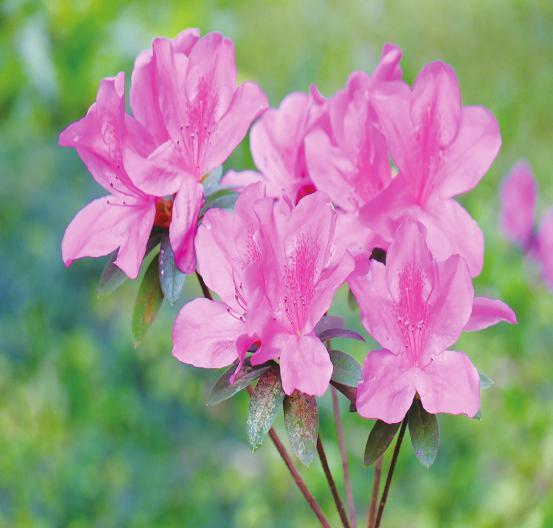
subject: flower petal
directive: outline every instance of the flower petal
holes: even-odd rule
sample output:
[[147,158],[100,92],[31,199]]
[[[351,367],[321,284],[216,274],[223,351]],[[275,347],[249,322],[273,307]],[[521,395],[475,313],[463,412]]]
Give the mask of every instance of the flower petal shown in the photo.
[[205,153],[203,174],[222,164],[242,140],[251,124],[260,113],[267,108],[268,104],[267,98],[258,85],[250,82],[245,82],[237,88],[227,112],[221,119],[212,133]]
[[360,416],[369,419],[378,419],[388,423],[398,423],[404,418],[412,403],[416,392],[416,376],[414,370],[409,368],[402,356],[398,356],[387,350],[377,350],[368,353],[363,365],[362,380],[357,389],[356,409]]
[[329,384],[333,368],[328,352],[320,340],[313,336],[300,336],[285,334],[278,334],[273,341],[273,346],[280,349],[280,370],[283,388],[286,394],[290,395],[296,390],[315,396],[321,396],[326,390]]
[[172,218],[169,230],[170,241],[174,252],[176,264],[183,273],[192,273],[196,267],[196,259],[194,247],[194,240],[197,228],[198,216],[203,203],[203,190],[202,186],[191,178],[184,178],[174,200],[172,212]]
[[[97,257],[106,255],[123,246],[123,254],[117,263],[130,278],[136,278],[145,250],[147,240],[155,214],[155,208],[154,203],[134,206],[112,203],[113,197],[107,196],[94,200],[82,209],[75,217],[66,229],[62,243],[62,255],[64,263],[68,266],[76,259],[84,257]],[[144,239],[145,231],[149,232]]]
[[478,371],[465,353],[447,350],[438,355],[421,373],[417,380],[416,387],[425,410],[433,414],[443,413],[452,414],[464,414],[473,418],[480,410],[480,379]]
[[440,193],[443,198],[448,198],[472,190],[488,170],[498,153],[501,145],[501,136],[498,123],[492,113],[484,107],[468,107],[462,108],[460,127],[456,138],[446,151],[444,155],[442,181],[440,188]]
[[225,304],[202,298],[198,298],[188,303],[182,308],[177,317],[173,329],[173,356],[184,363],[204,368],[220,368],[232,364],[238,357],[236,341],[243,332],[244,326],[243,322],[230,315]]
[[475,297],[471,315],[469,320],[465,326],[463,331],[475,331],[487,328],[503,321],[512,324],[517,324],[516,314],[507,304],[499,300],[482,297]]

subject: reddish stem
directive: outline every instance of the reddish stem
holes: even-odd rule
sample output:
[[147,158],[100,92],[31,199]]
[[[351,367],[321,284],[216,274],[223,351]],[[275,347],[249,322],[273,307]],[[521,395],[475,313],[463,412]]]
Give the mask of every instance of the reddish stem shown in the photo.
[[379,457],[376,462],[375,467],[375,472],[374,477],[372,494],[369,513],[369,521],[368,528],[374,528],[375,524],[377,503],[378,501],[378,493],[381,479],[382,469],[382,464],[383,462],[382,457]]
[[340,414],[339,404],[337,392],[335,388],[331,387],[333,410],[336,425],[339,447],[341,455],[344,478],[344,483],[348,505],[349,512],[352,528],[356,528],[356,514],[351,485],[347,455],[344,439],[343,427]]
[[343,504],[340,497],[334,480],[332,475],[320,436],[318,434],[317,441],[317,450],[327,481],[337,509],[344,528],[350,528],[349,521]]

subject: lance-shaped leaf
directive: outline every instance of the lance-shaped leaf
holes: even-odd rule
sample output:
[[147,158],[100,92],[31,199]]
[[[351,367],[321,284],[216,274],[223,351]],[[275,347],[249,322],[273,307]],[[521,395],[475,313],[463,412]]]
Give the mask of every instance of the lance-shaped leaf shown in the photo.
[[238,365],[238,360],[217,379],[208,396],[207,405],[215,405],[230,398],[246,387],[262,375],[270,368],[272,364],[266,364],[259,366],[253,367],[246,361],[232,384],[230,380]]
[[163,234],[161,241],[159,260],[159,279],[162,291],[168,302],[172,305],[177,301],[184,285],[186,275],[179,270],[176,264],[173,251],[168,234]]
[[411,441],[417,457],[422,464],[428,468],[432,465],[437,455],[439,444],[439,428],[436,415],[428,413],[423,407],[421,401],[417,397],[414,401],[408,413],[408,422]]
[[360,364],[352,357],[348,354],[338,350],[329,350],[329,354],[333,367],[333,372],[331,378],[332,381],[351,387],[357,387],[358,384],[362,377]]
[[229,189],[221,189],[216,191],[209,195],[205,198],[205,202],[200,212],[200,216],[203,216],[209,209],[214,208],[228,209],[233,207],[238,197],[238,193],[236,191]]
[[282,407],[284,397],[284,393],[280,379],[279,368],[275,365],[265,372],[260,378],[254,390],[250,401],[247,425],[249,441],[251,446],[254,451],[261,445],[265,437],[272,425],[279,411]]
[[494,381],[484,373],[480,371],[479,370],[480,382],[480,389],[483,390],[490,388],[494,383]]
[[316,397],[296,391],[293,394],[284,398],[284,420],[287,433],[293,453],[297,456],[304,465],[309,465],[314,457],[318,432],[318,411]]
[[323,341],[334,338],[341,338],[354,339],[360,341],[365,341],[364,337],[358,333],[352,330],[341,328],[331,328],[323,331],[319,334],[319,338]]
[[344,328],[344,320],[338,316],[326,315],[321,318],[321,320],[317,324],[314,329],[315,334],[318,336],[323,332],[330,329],[339,328]]
[[377,420],[370,432],[367,441],[364,454],[364,462],[366,465],[370,465],[383,455],[391,443],[399,428],[401,422],[397,423],[389,424],[380,420]]
[[156,317],[163,300],[163,295],[159,281],[159,269],[157,255],[152,261],[145,273],[136,298],[134,308],[132,324],[132,330],[134,345],[138,346],[146,334]]
[[[114,263],[117,258],[118,253],[117,251],[111,254],[103,270],[98,283],[97,289],[97,293],[99,297],[110,294],[122,285],[128,278],[126,274],[116,265]],[[152,233],[148,241],[144,258],[156,247],[160,240],[160,235],[157,233]]]

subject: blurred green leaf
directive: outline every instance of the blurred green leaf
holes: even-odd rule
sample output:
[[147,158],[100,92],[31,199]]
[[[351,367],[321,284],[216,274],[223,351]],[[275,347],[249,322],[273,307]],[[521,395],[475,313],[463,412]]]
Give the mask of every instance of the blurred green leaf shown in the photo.
[[323,331],[319,334],[319,338],[323,341],[330,339],[336,338],[340,338],[351,339],[364,342],[365,341],[364,337],[355,331],[343,328],[331,328]]
[[365,448],[364,457],[364,465],[372,465],[377,459],[383,455],[391,443],[399,428],[401,422],[392,424],[389,424],[380,420],[377,420],[369,434]]
[[144,338],[155,319],[163,301],[163,294],[160,286],[159,277],[159,260],[157,255],[151,262],[145,273],[135,300],[132,323],[132,333],[135,346],[138,346]]
[[179,297],[185,282],[186,275],[179,270],[176,264],[168,233],[162,235],[159,257],[159,279],[162,292],[171,306],[177,301]]
[[318,433],[318,411],[316,399],[314,396],[304,394],[296,390],[293,394],[284,398],[284,418],[285,426],[290,443],[292,451],[300,460],[305,465],[309,465],[313,458],[315,452]]
[[332,381],[351,387],[356,387],[361,379],[361,368],[358,362],[353,357],[348,354],[338,350],[329,350],[329,354],[333,367],[333,372],[331,378]]
[[357,311],[359,308],[358,302],[357,301],[351,290],[352,289],[348,289],[348,295],[347,300],[349,308],[353,311]]
[[98,283],[97,290],[98,297],[110,294],[122,285],[128,278],[126,274],[116,265],[114,263],[117,257],[117,250],[111,254],[103,270]]
[[209,209],[214,208],[229,209],[233,207],[237,199],[239,194],[235,191],[230,189],[220,189],[206,197],[205,202],[200,212],[200,216],[203,216]]
[[272,426],[278,412],[282,407],[283,400],[285,395],[281,383],[279,369],[275,364],[261,376],[254,390],[250,401],[247,425],[249,441],[251,446],[254,451],[261,445],[267,433]]
[[485,390],[491,387],[494,383],[494,381],[484,373],[483,372],[479,371],[480,381],[480,388],[481,390]]
[[428,468],[432,465],[436,458],[439,446],[439,428],[436,415],[428,413],[423,407],[421,401],[417,397],[414,401],[408,413],[408,422],[411,441],[417,457],[422,464]]
[[238,360],[218,378],[212,388],[208,397],[207,405],[215,405],[225,400],[230,398],[253,382],[268,370],[272,364],[266,364],[259,366],[253,367],[246,361],[232,384],[230,380],[238,365]]

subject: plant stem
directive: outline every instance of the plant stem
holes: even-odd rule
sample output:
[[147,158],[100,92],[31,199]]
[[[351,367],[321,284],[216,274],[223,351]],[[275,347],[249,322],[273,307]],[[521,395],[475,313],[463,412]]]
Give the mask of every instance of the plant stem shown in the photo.
[[331,492],[337,509],[344,528],[350,528],[349,521],[343,504],[339,495],[329,466],[320,435],[317,436],[317,451]]
[[375,470],[373,486],[372,494],[369,513],[369,521],[368,528],[374,528],[375,526],[376,510],[378,498],[378,494],[380,483],[382,471],[382,464],[383,462],[382,457],[379,457],[375,464]]
[[[321,525],[325,528],[331,528],[329,523],[316,500],[307,487],[295,466],[291,458],[275,430],[272,427],[269,431],[269,435],[274,445],[283,460],[294,480],[297,486],[303,495],[310,507],[317,517]],[[251,386],[247,386],[247,391],[251,397],[253,390]]]
[[355,505],[353,499],[347,456],[344,439],[343,428],[340,413],[338,397],[336,389],[331,386],[331,391],[334,417],[336,425],[339,447],[341,455],[344,478],[344,483],[348,505],[349,515],[352,527],[352,528],[356,528],[356,516]]
[[210,291],[206,284],[205,283],[201,275],[196,271],[196,275],[203,294],[206,299],[212,300],[212,296]]
[[393,454],[391,463],[389,468],[383,493],[380,502],[375,524],[375,528],[379,528],[381,521],[389,490],[394,471],[405,432],[407,424],[407,418],[404,418],[400,430],[398,438],[396,442]]

